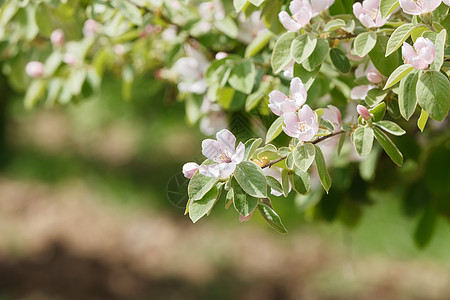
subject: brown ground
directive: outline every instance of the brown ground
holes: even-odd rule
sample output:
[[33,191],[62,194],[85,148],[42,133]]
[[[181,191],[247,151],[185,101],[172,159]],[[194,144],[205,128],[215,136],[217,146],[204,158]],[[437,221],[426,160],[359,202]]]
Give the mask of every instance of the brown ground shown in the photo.
[[213,218],[193,225],[188,218],[157,214],[153,211],[130,207],[120,207],[104,200],[82,181],[72,181],[51,187],[41,183],[23,182],[1,177],[0,187],[0,299],[24,299],[29,300],[52,299],[88,300],[93,299],[256,299],[327,299],[408,299],[439,300],[450,299],[450,275],[447,267],[428,261],[397,261],[384,257],[348,255],[341,245],[335,245],[309,230],[280,237],[253,223],[227,225]]

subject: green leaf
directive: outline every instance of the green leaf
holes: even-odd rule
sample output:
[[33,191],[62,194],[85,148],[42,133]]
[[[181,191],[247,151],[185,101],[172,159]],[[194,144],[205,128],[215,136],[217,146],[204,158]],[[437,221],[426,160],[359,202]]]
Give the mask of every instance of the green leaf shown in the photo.
[[383,121],[376,122],[375,125],[379,127],[385,131],[391,134],[398,136],[404,135],[406,132],[406,131],[402,129],[399,125],[391,121],[385,120],[381,120]]
[[439,71],[441,68],[444,62],[444,54],[447,36],[447,32],[444,28],[439,34],[437,34],[435,42],[436,54],[435,60],[433,62],[430,67],[434,71]]
[[400,51],[396,51],[387,57],[385,56],[387,45],[389,38],[383,35],[378,35],[377,40],[375,47],[369,52],[369,56],[378,71],[379,70],[384,76],[388,76],[402,63]]
[[272,87],[270,81],[263,81],[261,83],[256,91],[248,96],[245,103],[245,108],[246,112],[248,112],[254,109],[260,102],[263,99],[267,96],[270,91]]
[[320,148],[316,145],[314,145],[315,149],[315,160],[320,180],[322,185],[327,193],[328,193],[329,190],[331,186],[331,178],[326,166],[325,160],[322,152]]
[[387,94],[389,92],[378,88],[374,88],[374,89],[369,90],[365,99],[365,102],[371,107],[378,105],[380,103],[385,99]]
[[307,171],[313,162],[315,157],[315,148],[313,144],[309,143],[303,143],[305,144],[300,144],[294,149],[293,154],[294,162],[297,167],[301,170],[305,172]]
[[381,17],[384,18],[385,18],[390,14],[396,9],[399,7],[399,0],[381,0],[380,3],[380,7]]
[[420,116],[418,120],[418,128],[423,132],[429,117],[426,111],[422,109],[421,112]]
[[317,66],[317,68],[313,70],[309,71],[301,65],[296,63],[294,65],[294,77],[299,77],[302,81],[307,91],[309,90],[309,89],[313,84],[320,70],[320,66]]
[[266,29],[262,30],[258,34],[247,47],[245,53],[245,58],[249,58],[254,56],[263,49],[269,42],[273,36],[274,34],[270,31]]
[[390,37],[388,42],[385,56],[387,57],[395,51],[400,47],[401,47],[403,43],[412,33],[413,32],[417,30],[422,30],[424,25],[420,25],[416,26],[412,24],[408,23],[402,25],[395,30]]
[[421,219],[420,220],[418,225],[414,234],[414,238],[416,245],[420,248],[425,248],[430,242],[434,232],[436,225],[437,218],[437,214],[436,210],[432,205],[428,205]]
[[247,0],[233,0],[233,5],[237,13],[238,13],[243,9],[247,2]]
[[349,60],[347,57],[345,52],[340,49],[336,48],[334,48],[330,50],[330,57],[334,66],[341,72],[343,73],[347,73],[350,71],[351,67]]
[[260,138],[253,138],[249,140],[244,144],[245,148],[244,160],[247,160],[252,158],[254,153],[256,152],[256,150],[262,142],[262,139]]
[[250,0],[248,1],[257,7],[258,7],[266,0]]
[[304,62],[313,52],[315,48],[317,43],[317,39],[311,35],[307,34],[302,34],[294,39],[291,45],[291,55],[298,64],[300,64]]
[[358,56],[363,57],[367,55],[375,46],[376,45],[377,35],[373,32],[363,32],[357,36],[354,42],[354,46],[355,52]]
[[416,89],[419,77],[419,72],[415,71],[410,73],[403,79],[400,82],[398,97],[399,107],[400,112],[403,118],[407,120],[414,114],[417,104],[417,100]]
[[32,82],[28,88],[24,99],[24,104],[27,109],[31,109],[35,105],[38,100],[44,96],[47,82],[41,79],[37,79],[32,81]]
[[325,26],[324,29],[325,32],[333,31],[340,28],[345,26],[346,24],[346,22],[344,20],[340,19],[330,20]]
[[308,172],[303,172],[303,171],[296,167],[295,166],[294,171],[291,175],[291,181],[293,189],[298,193],[304,195],[308,194],[310,191],[310,176]]
[[260,198],[267,197],[267,184],[266,179],[261,168],[253,162],[248,161],[244,161],[237,165],[234,175],[237,181],[244,191],[251,196]]
[[255,82],[256,71],[254,64],[249,61],[243,61],[233,66],[230,76],[228,80],[229,84],[236,90],[246,94],[250,94],[254,86]]
[[411,72],[414,68],[409,64],[404,64],[399,67],[392,73],[388,79],[384,88],[383,89],[385,90],[391,87],[397,83]]
[[282,131],[282,125],[284,124],[284,120],[283,116],[280,116],[272,123],[267,132],[266,137],[266,144],[270,142],[278,136]]
[[272,228],[276,230],[280,233],[283,234],[287,233],[287,230],[283,224],[280,217],[278,215],[271,207],[265,204],[260,203],[257,207],[261,215],[264,219]]
[[430,117],[438,121],[442,121],[447,115],[450,108],[450,98],[449,94],[450,88],[450,83],[447,77],[441,73],[436,71],[430,71],[421,74],[418,81],[416,91],[418,102],[421,107],[427,112]]
[[[188,187],[188,193],[189,199],[193,202],[202,199],[205,195],[217,182],[219,178],[208,177],[201,174],[197,171],[193,176],[190,181]],[[210,165],[215,163],[210,160],[206,160],[202,165]]]
[[401,166],[403,162],[403,156],[402,154],[396,146],[386,134],[380,129],[374,126],[373,130],[376,138],[385,151],[392,160],[395,163],[399,166]]
[[374,137],[374,133],[372,128],[368,127],[358,127],[353,133],[353,143],[355,148],[359,155],[364,156],[368,155],[372,149]]
[[207,192],[200,200],[194,201],[190,201],[189,206],[189,216],[193,223],[195,223],[204,216],[208,214],[212,209],[217,200],[219,195],[219,191],[217,187],[215,186]]
[[231,17],[227,16],[226,17],[219,20],[216,20],[214,24],[215,24],[216,28],[229,37],[233,39],[237,38],[237,37],[239,33],[239,29],[234,21]]
[[373,121],[377,122],[382,120],[383,119],[386,112],[386,104],[383,102],[371,109],[369,109],[369,111],[373,116]]
[[288,197],[290,190],[291,187],[289,179],[289,170],[283,169],[281,175],[281,180],[282,184],[283,192],[284,197]]
[[283,193],[283,188],[281,184],[278,180],[271,176],[266,176],[266,181],[267,179],[268,186],[280,193]]
[[232,179],[231,185],[234,192],[234,206],[238,213],[243,216],[245,217],[249,215],[253,212],[256,207],[258,203],[258,199],[247,194],[240,186],[236,181],[235,179]]
[[287,168],[291,170],[294,168],[295,163],[293,154],[292,152],[288,154],[285,161],[286,165]]
[[122,0],[112,0],[112,5],[120,11],[128,20],[134,24],[139,26],[143,24],[143,19],[141,13],[137,7],[129,2],[130,1]]
[[318,38],[317,41],[314,51],[311,54],[303,63],[303,67],[310,72],[314,70],[322,64],[329,52],[329,44],[327,40],[322,38]]
[[291,51],[291,45],[294,39],[298,34],[294,32],[287,32],[281,36],[277,41],[274,47],[273,52],[271,58],[271,63],[274,74],[276,74],[283,70],[290,62],[292,60]]

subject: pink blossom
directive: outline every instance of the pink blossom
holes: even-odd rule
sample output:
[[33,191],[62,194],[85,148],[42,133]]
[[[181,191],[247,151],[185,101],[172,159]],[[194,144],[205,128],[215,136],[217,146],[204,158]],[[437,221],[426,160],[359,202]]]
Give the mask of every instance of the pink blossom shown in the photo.
[[227,57],[229,55],[225,52],[218,52],[217,54],[216,52],[215,58],[216,60],[220,60]]
[[336,0],[310,0],[313,11],[313,17],[317,16],[318,15],[323,11],[329,8],[335,1]]
[[368,109],[365,107],[361,105],[358,105],[357,107],[357,111],[362,118],[366,120],[367,120],[371,118],[371,115]]
[[371,85],[360,85],[362,86],[357,86],[352,89],[350,95],[351,99],[356,99],[365,100],[369,91],[377,86]]
[[183,165],[182,171],[185,177],[189,179],[193,178],[192,177],[195,173],[198,170],[199,166],[197,163],[193,162],[189,162]]
[[97,33],[99,26],[99,25],[96,21],[92,19],[89,19],[85,21],[83,28],[83,32],[84,36],[88,37],[92,37],[93,36]]
[[297,113],[289,112],[284,115],[284,122],[286,126],[282,126],[283,131],[289,136],[297,138],[301,141],[310,141],[315,135],[318,131],[318,123],[316,119],[316,115],[308,105],[304,105]]
[[373,28],[373,27],[377,28],[383,26],[386,22],[389,17],[385,18],[381,18],[380,5],[380,0],[364,0],[362,4],[360,3],[354,3],[353,8],[354,15],[358,18],[362,25],[368,28]]
[[67,64],[71,66],[75,66],[78,62],[78,59],[74,54],[70,53],[66,53],[63,58],[63,61]]
[[281,11],[278,16],[281,23],[288,31],[295,32],[306,25],[309,24],[310,20],[313,16],[313,8],[308,0],[294,0],[290,2],[289,8],[292,14],[292,18],[286,11]]
[[65,39],[63,30],[59,29],[55,29],[51,34],[50,36],[50,40],[53,46],[58,47],[59,47],[63,46]]
[[436,55],[436,51],[435,46],[432,41],[427,38],[419,37],[414,44],[414,48],[410,45],[404,41],[402,48],[402,54],[405,60],[405,62],[410,64],[416,69],[422,70],[428,67],[434,60]]
[[249,221],[252,216],[254,212],[255,211],[251,212],[248,216],[245,217],[241,215],[239,215],[239,221],[241,222],[245,222]]
[[214,177],[227,178],[234,172],[236,165],[243,161],[245,149],[245,145],[240,142],[235,149],[236,140],[235,136],[227,129],[224,129],[219,132],[216,135],[217,140],[207,139],[202,142],[202,153],[209,159],[216,163],[209,166],[203,165],[199,167],[199,172],[204,175],[210,177]]
[[433,12],[442,2],[442,0],[400,0],[400,5],[404,12],[411,15],[418,15],[426,13]]
[[29,76],[33,78],[39,78],[43,76],[44,74],[44,67],[43,63],[36,61],[32,61],[28,63],[27,64],[25,70],[28,76]]
[[[273,167],[263,169],[264,175],[266,176],[270,176],[277,180],[281,185],[282,183],[282,171],[283,169],[279,167],[271,166]],[[280,196],[284,194],[272,188],[271,189],[271,194],[275,196]],[[292,188],[290,181],[288,191],[290,192]]]
[[376,68],[371,61],[370,63],[366,66],[363,64],[358,65],[357,69],[355,71],[355,76],[356,78],[360,78],[365,76],[368,80],[370,82],[374,84],[380,83],[383,79],[382,75]]
[[272,91],[269,95],[269,104],[268,106],[272,111],[275,115],[281,116],[288,112],[294,112],[298,110],[306,101],[307,97],[307,91],[300,78],[296,77],[291,80],[290,87],[291,95],[287,96],[280,91],[276,90]]
[[335,129],[334,132],[339,131],[341,128],[341,113],[338,108],[332,105],[328,105],[327,108],[323,109],[322,119],[325,120],[329,121],[333,125]]
[[268,30],[264,24],[262,20],[260,11],[255,11],[249,16],[245,18],[245,14],[240,14],[238,19],[239,23],[239,32],[237,38],[237,40],[246,44],[250,44],[262,31]]
[[117,44],[113,46],[113,50],[117,55],[122,56],[126,54],[126,49],[124,45],[122,44]]
[[203,94],[207,88],[207,84],[204,78],[204,73],[207,67],[209,62],[205,56],[199,51],[190,46],[186,46],[185,50],[188,57],[182,57],[175,63],[174,67],[175,71],[179,74],[180,80],[178,84],[178,89],[182,92],[188,92],[198,94]]

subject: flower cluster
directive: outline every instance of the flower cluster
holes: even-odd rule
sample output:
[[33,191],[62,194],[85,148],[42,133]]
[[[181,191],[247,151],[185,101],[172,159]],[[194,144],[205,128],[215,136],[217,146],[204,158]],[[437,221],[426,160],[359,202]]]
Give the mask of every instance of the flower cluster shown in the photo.
[[289,6],[289,9],[293,15],[291,16],[285,11],[279,12],[279,19],[283,26],[289,31],[294,32],[299,30],[309,24],[311,19],[330,7],[334,2],[334,0],[292,0]]

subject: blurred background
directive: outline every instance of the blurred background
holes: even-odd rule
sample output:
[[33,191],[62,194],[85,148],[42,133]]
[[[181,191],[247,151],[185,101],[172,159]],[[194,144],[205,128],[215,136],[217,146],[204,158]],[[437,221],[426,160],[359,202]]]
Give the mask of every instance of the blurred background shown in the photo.
[[280,235],[265,224],[261,217],[256,215],[248,223],[239,223],[237,212],[224,209],[224,203],[217,204],[212,215],[194,224],[184,214],[186,182],[181,173],[182,163],[201,157],[200,141],[204,138],[197,129],[186,126],[183,104],[166,96],[170,86],[148,77],[136,82],[131,103],[122,100],[118,81],[105,75],[99,95],[63,108],[39,108],[29,111],[24,108],[23,95],[14,93],[2,76],[0,202],[0,299],[68,299],[369,299],[450,299],[450,231],[447,220],[440,219],[434,237],[426,249],[420,251],[414,244],[412,233],[416,228],[417,218],[405,218],[401,201],[393,193],[385,194],[380,190],[370,193],[371,204],[364,209],[364,216],[354,228],[324,221],[307,222],[292,199],[281,198],[273,203],[289,231],[288,235]]

